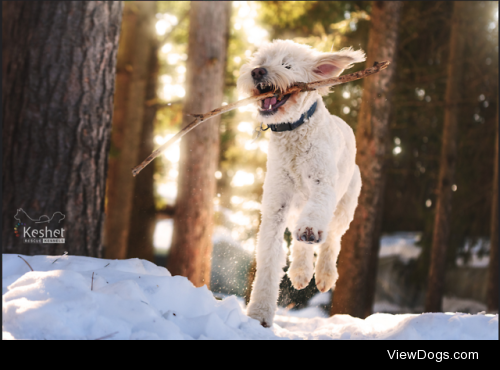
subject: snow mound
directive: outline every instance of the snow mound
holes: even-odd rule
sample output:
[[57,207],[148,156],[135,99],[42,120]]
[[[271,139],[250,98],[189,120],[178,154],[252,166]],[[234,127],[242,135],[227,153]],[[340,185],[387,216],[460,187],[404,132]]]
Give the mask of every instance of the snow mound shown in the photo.
[[233,295],[218,301],[206,287],[195,288],[185,277],[171,275],[166,269],[140,259],[110,260],[77,256],[21,256],[26,262],[14,254],[2,254],[2,339],[498,339],[498,315],[477,315],[433,313],[419,315],[413,314],[399,315],[375,314],[364,320],[345,315],[338,315],[330,318],[314,317],[310,313],[305,315],[299,311],[284,315],[277,315],[275,325],[270,329],[263,328],[257,321],[246,316],[241,301]]
[[3,254],[2,259],[3,270],[2,303],[4,339],[205,339],[253,339],[276,338],[273,332],[264,328],[256,321],[247,317],[234,296],[218,301],[206,287],[195,288],[186,277],[172,276],[166,269],[140,259],[111,260],[74,256],[22,256],[35,271],[30,270],[26,263],[16,255]]

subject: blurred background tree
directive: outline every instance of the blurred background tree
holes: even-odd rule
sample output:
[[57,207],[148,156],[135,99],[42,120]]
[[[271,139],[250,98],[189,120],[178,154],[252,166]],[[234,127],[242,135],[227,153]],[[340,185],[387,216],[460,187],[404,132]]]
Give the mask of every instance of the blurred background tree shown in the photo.
[[[499,230],[498,195],[499,158],[499,131],[497,127],[495,146],[494,176],[492,194],[492,204],[490,226],[490,251],[489,255],[490,259],[488,269],[487,306],[489,312],[498,311],[499,303],[499,271],[498,244]],[[497,104],[497,115],[496,119],[498,123],[498,114],[499,108]]]
[[[214,203],[216,180],[214,175],[218,165],[220,135],[219,130],[220,116],[208,120],[204,125],[192,131],[182,139],[179,166],[178,194],[175,207],[174,226],[170,256],[167,265],[168,270],[174,275],[186,276],[196,286],[210,285]],[[183,110],[183,126],[194,119],[187,113],[203,113],[219,107],[222,103],[226,65],[228,37],[231,2],[193,2],[190,7],[188,53],[186,68],[186,93]]]
[[436,205],[433,229],[431,257],[425,308],[426,312],[438,312],[442,310],[442,302],[446,269],[446,252],[449,244],[452,204],[453,187],[456,169],[458,125],[458,107],[461,96],[461,80],[463,73],[464,27],[468,20],[467,2],[454,2],[453,6],[447,66],[447,81],[444,102],[443,130],[441,144],[441,151],[439,163],[439,170],[436,188]]
[[356,161],[361,173],[362,187],[354,217],[347,232],[342,238],[341,250],[338,260],[338,269],[339,277],[332,302],[331,314],[348,314],[362,318],[371,314],[371,308],[373,304],[379,247],[380,231],[386,174],[386,158],[389,151],[389,121],[395,78],[396,59],[402,2],[386,2],[378,1],[372,3],[371,24],[366,52],[367,54],[366,65],[371,66],[376,62],[391,61],[391,68],[363,81],[363,90],[362,101],[356,129],[356,142],[357,148]]
[[[130,177],[130,171],[145,153],[152,151],[152,117],[147,115],[147,101],[155,97],[157,38],[155,26],[156,3],[151,1],[130,1],[125,3],[117,61],[116,88],[108,172],[106,197],[105,254],[106,258],[124,258],[131,256],[153,260],[152,232],[154,225],[154,204],[152,183],[154,166],[140,177]],[[134,197],[134,187],[143,185],[144,189]],[[143,205],[149,206],[149,213],[144,213],[139,209]],[[143,233],[146,239],[141,239],[136,230]],[[148,92],[154,96],[146,96]],[[133,214],[135,221],[131,223]],[[134,205],[134,200],[139,203]],[[151,235],[148,239],[145,235]]]

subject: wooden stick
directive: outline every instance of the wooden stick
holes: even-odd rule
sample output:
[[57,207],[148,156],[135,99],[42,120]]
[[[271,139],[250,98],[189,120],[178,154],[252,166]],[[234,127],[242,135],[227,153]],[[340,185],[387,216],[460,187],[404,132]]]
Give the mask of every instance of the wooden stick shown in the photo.
[[285,92],[281,94],[272,91],[247,98],[228,105],[217,108],[207,113],[201,114],[187,114],[196,118],[187,125],[165,143],[153,152],[140,164],[131,170],[134,177],[155,158],[178,140],[203,122],[211,118],[257,101],[273,96],[286,95],[297,92],[312,91],[322,87],[330,86],[334,86],[360,79],[379,72],[389,66],[390,61],[385,61],[380,63],[375,62],[373,67],[360,71],[354,73],[341,76],[309,83],[298,83],[291,87]]

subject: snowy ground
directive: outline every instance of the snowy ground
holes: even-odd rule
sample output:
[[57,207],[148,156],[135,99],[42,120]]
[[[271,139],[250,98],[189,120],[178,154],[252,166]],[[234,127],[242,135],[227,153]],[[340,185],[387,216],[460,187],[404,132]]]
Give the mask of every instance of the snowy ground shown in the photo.
[[[166,269],[140,259],[110,260],[77,256],[21,256],[27,261],[34,271],[16,254],[2,254],[2,339],[498,339],[498,315],[446,313],[406,314],[374,314],[364,320],[345,315],[338,315],[329,318],[323,317],[317,308],[311,307],[298,311],[279,310],[273,328],[265,329],[256,321],[247,317],[241,301],[233,296],[218,301],[206,287],[196,288],[184,277],[172,277]],[[319,304],[325,296],[319,296],[311,301],[310,305]]]

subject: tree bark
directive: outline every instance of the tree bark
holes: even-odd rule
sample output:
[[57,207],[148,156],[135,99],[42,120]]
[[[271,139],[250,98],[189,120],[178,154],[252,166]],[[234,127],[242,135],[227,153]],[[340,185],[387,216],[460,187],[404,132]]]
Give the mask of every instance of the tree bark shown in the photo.
[[451,220],[452,188],[454,179],[457,154],[458,102],[460,98],[460,84],[463,68],[464,35],[462,34],[465,24],[463,20],[466,13],[467,2],[453,2],[453,9],[450,39],[450,47],[447,71],[447,83],[445,95],[445,112],[443,128],[441,153],[437,189],[437,199],[432,240],[431,259],[428,281],[428,285],[425,303],[425,310],[429,312],[437,312],[442,311],[442,299],[444,291],[444,286],[446,267],[446,252],[449,241]]
[[[498,248],[499,223],[498,202],[498,187],[499,153],[499,135],[498,124],[497,126],[495,146],[494,176],[492,194],[492,202],[490,234],[490,248],[488,273],[487,302],[488,312],[498,311],[499,289],[499,274],[498,267],[499,269]],[[498,123],[498,104],[497,107],[497,117],[496,122]]]
[[[211,261],[213,220],[213,202],[216,186],[215,173],[219,155],[219,116],[211,119],[204,125],[184,137],[181,142],[181,157],[179,165],[178,194],[176,202],[176,212],[174,218],[174,231],[167,267],[173,275],[182,275],[188,277],[195,286],[209,285]],[[231,2],[191,2],[188,54],[186,77],[186,94],[183,124],[188,124],[192,119],[185,113],[203,113],[221,105],[223,93]]]
[[107,199],[105,233],[105,258],[122,259],[127,257],[127,250],[133,201],[134,188],[135,182],[129,171],[134,165],[138,158],[141,145],[141,134],[143,130],[144,110],[146,98],[146,87],[148,79],[148,70],[150,66],[151,50],[156,37],[155,28],[156,3],[151,1],[133,1],[125,3],[124,9],[120,44],[118,50],[115,105],[111,137],[111,149],[109,159],[109,170],[106,194]]
[[[367,49],[367,66],[372,65],[374,61],[389,60],[391,64],[384,73],[377,74],[365,80],[362,100],[356,132],[357,151],[356,162],[360,169],[362,180],[362,187],[354,217],[349,229],[342,239],[342,246],[338,261],[338,269],[339,277],[333,294],[332,305],[330,314],[347,314],[357,317],[365,317],[369,281],[376,272],[376,264],[379,244],[373,240],[378,237],[379,220],[382,209],[383,192],[385,183],[384,165],[386,153],[388,152],[389,116],[391,105],[391,87],[395,71],[394,59],[396,54],[398,27],[402,3],[375,1],[372,6],[371,25]],[[372,271],[369,275],[370,266]]]
[[[367,268],[365,303],[364,312],[362,317],[369,317],[373,312],[373,307],[375,298],[377,277],[380,243],[382,220],[384,200],[384,189],[382,189],[381,197],[380,201],[382,204],[374,221],[374,226],[372,238],[372,245],[368,263],[368,270]],[[385,170],[383,176],[383,188],[385,188],[386,179]]]
[[[71,254],[102,257],[102,234],[104,215],[104,198],[113,104],[116,60],[122,12],[122,2],[83,1],[79,2],[24,2],[4,1],[2,5],[3,80],[2,84],[3,158],[3,175],[2,240],[4,253],[42,254],[62,254],[65,250]],[[16,237],[13,232],[14,216],[21,207],[31,219],[50,218],[58,211],[65,217],[57,226],[65,229],[65,244],[25,244],[22,237]]]

